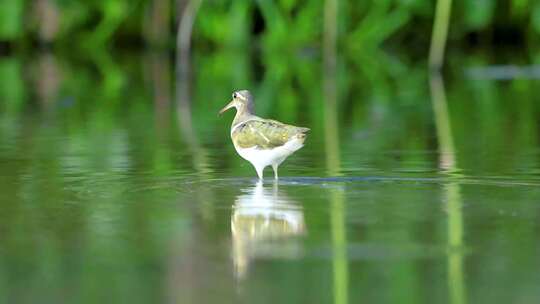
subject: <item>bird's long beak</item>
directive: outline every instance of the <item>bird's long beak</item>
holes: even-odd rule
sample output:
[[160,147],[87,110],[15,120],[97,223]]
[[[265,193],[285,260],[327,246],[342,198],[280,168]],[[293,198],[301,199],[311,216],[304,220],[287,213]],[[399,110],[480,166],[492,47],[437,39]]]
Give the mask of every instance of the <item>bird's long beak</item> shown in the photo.
[[220,116],[222,114],[229,109],[233,107],[234,107],[234,100],[233,100],[228,104],[224,107],[224,108],[219,111]]

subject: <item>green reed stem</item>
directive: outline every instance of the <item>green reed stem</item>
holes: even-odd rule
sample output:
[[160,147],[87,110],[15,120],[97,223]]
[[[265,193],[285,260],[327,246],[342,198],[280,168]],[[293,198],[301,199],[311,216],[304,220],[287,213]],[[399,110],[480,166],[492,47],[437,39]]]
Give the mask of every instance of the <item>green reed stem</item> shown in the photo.
[[448,32],[450,15],[451,15],[451,6],[452,0],[438,0],[436,6],[436,10],[435,17],[432,34],[431,44],[430,48],[429,61],[430,68],[434,69],[438,69],[442,67],[444,59],[444,55]]

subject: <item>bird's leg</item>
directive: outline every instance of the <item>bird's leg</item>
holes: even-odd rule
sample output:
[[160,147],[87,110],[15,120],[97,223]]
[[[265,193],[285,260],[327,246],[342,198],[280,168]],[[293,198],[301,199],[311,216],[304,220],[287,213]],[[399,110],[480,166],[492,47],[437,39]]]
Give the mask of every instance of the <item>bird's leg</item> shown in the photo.
[[272,166],[274,173],[275,180],[279,179],[278,178],[278,169],[279,165],[277,164],[273,164]]
[[260,181],[264,180],[263,179],[263,175],[264,167],[261,167],[255,166],[256,171]]

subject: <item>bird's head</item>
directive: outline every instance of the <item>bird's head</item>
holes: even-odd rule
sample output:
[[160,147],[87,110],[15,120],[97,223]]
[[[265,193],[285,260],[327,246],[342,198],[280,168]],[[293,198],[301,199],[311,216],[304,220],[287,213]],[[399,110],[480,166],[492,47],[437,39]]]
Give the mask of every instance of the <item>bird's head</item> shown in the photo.
[[253,102],[253,98],[251,94],[248,90],[242,90],[238,91],[234,91],[232,95],[232,99],[224,108],[220,110],[219,114],[221,114],[229,109],[234,107],[239,112],[247,112],[253,115],[254,106]]

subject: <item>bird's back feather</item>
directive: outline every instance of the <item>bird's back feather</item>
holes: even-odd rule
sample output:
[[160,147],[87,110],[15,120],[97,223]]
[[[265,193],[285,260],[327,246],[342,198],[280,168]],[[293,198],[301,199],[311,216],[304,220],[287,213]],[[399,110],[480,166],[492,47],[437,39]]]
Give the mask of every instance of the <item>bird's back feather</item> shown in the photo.
[[236,145],[242,148],[248,148],[255,147],[261,149],[271,149],[285,145],[286,143],[295,138],[304,140],[306,135],[304,133],[308,132],[309,128],[298,127],[282,123],[278,121],[253,117],[253,118],[233,126],[231,134],[232,138]]

